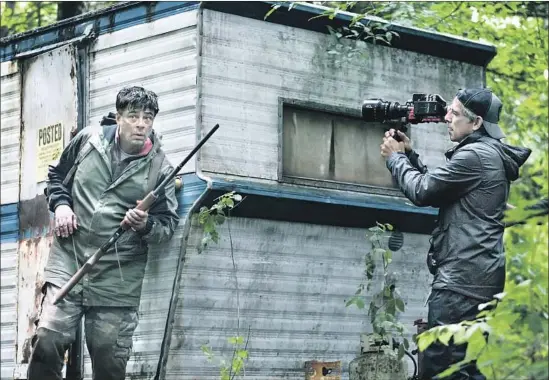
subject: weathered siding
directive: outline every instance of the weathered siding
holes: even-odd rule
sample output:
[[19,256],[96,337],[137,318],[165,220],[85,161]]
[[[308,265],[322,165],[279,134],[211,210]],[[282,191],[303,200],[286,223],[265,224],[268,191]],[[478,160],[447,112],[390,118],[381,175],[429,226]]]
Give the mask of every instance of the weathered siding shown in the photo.
[[[88,125],[97,125],[103,116],[115,110],[116,95],[123,86],[130,85],[142,86],[155,92],[159,97],[159,114],[155,121],[154,127],[163,137],[164,149],[171,162],[178,163],[193,149],[196,138],[195,127],[196,67],[196,11],[194,10],[158,20],[154,22],[139,25],[113,33],[100,36],[91,48],[90,58],[89,93],[89,113]],[[181,172],[194,172],[194,160],[190,160]]]
[[1,156],[0,160],[1,168],[1,188],[0,195],[1,211],[0,216],[1,230],[0,277],[1,275],[0,290],[0,380],[12,380],[16,362],[17,302],[17,256],[18,222],[17,203],[19,198],[20,155],[21,115],[21,79],[18,62],[2,62],[0,85],[1,135],[0,144]]
[[17,289],[17,251],[18,225],[17,204],[10,204],[8,205],[2,205],[0,209],[0,224],[1,230],[0,239],[1,243],[0,262],[0,274],[1,278],[0,289],[0,379],[5,380],[12,379],[15,366],[16,354],[16,331],[17,311],[16,307]]
[[[410,99],[414,92],[438,93],[450,102],[457,88],[482,84],[481,67],[388,47],[365,45],[366,58],[354,58],[339,65],[335,63],[336,56],[327,54],[330,36],[315,32],[204,9],[202,53],[202,103],[201,112],[203,129],[209,129],[217,122],[223,126],[201,152],[201,168],[205,171],[273,180],[277,179],[279,143],[278,130],[278,98],[282,97],[358,109],[364,99],[373,97],[402,103]],[[442,153],[450,146],[445,125],[423,124],[412,128],[415,147],[428,165],[439,165],[444,158]]]
[[19,196],[20,151],[21,117],[21,88],[19,66],[17,62],[1,62],[1,91],[0,95],[1,105],[1,132],[2,138],[0,139],[1,153],[0,164],[1,162],[1,184],[0,201],[1,205],[18,202]]
[[[250,360],[246,367],[246,379],[304,379],[304,363],[310,360],[341,361],[347,379],[348,362],[358,355],[360,348],[360,333],[371,331],[367,311],[345,306],[345,300],[352,296],[363,279],[364,257],[370,246],[365,229],[356,229],[253,219],[231,218],[230,227],[240,293],[240,334],[245,336],[250,327],[249,349]],[[211,244],[201,255],[196,252],[202,238],[202,230],[194,225],[190,234],[180,292],[180,299],[173,332],[166,379],[174,380],[215,378],[219,373],[219,367],[208,362],[201,350],[202,345],[211,346],[216,357],[230,360],[231,351],[226,338],[236,335],[237,317],[237,303],[229,233],[226,222],[219,230],[220,238],[219,244]],[[406,304],[406,310],[400,320],[408,327],[410,335],[414,333],[413,320],[427,316],[424,305],[428,292],[429,274],[425,266],[423,252],[427,251],[428,238],[422,235],[404,234],[404,247],[394,253],[392,266],[399,274],[398,284]]]
[[[19,225],[21,232],[17,254],[19,258],[17,280],[17,363],[28,363],[31,351],[31,340],[35,330],[35,322],[37,318],[42,297],[41,289],[44,283],[43,270],[48,257],[52,240],[51,217],[43,191],[46,186],[47,166],[56,164],[64,145],[68,145],[71,131],[77,128],[77,104],[78,103],[75,48],[68,45],[25,60],[22,81],[22,123],[24,127],[21,140],[21,167],[25,175],[21,176],[19,211]],[[40,142],[44,143],[44,127],[59,125],[60,146],[57,151],[58,155],[41,155],[39,147]]]

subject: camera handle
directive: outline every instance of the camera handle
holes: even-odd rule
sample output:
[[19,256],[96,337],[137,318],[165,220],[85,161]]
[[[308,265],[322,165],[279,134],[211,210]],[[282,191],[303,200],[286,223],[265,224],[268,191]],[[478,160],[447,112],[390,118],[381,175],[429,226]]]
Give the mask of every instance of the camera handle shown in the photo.
[[[396,128],[396,131],[400,131],[404,133],[406,133],[410,124],[404,117],[400,124],[400,127]],[[401,142],[402,141],[400,137],[396,132],[393,137],[397,142]]]

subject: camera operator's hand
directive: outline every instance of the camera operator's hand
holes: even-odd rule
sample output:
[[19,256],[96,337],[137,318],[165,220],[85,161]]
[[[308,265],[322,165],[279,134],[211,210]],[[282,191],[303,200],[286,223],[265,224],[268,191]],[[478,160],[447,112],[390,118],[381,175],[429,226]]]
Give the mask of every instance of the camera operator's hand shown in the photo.
[[390,137],[385,137],[383,138],[383,142],[380,147],[381,149],[381,155],[386,159],[388,159],[391,155],[391,154],[395,152],[399,152],[404,153],[405,151],[404,145],[405,146],[404,142],[400,142],[396,141],[393,137],[389,136]]
[[404,144],[404,148],[406,153],[409,153],[412,149],[411,145],[411,141],[407,136],[406,134],[400,131],[396,131],[395,129],[390,129],[389,131],[385,132],[385,138],[392,137],[394,138],[395,133],[397,133],[400,138],[400,139]]

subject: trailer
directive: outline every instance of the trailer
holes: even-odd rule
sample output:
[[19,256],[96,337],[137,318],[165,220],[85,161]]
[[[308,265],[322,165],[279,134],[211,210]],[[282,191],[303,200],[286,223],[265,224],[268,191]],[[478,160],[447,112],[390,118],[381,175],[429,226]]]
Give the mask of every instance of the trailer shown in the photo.
[[[358,43],[363,54],[344,57],[329,51],[335,42],[328,29],[349,25],[352,15],[342,11],[332,19],[318,16],[326,9],[306,3],[283,4],[265,19],[274,2],[126,2],[1,40],[1,379],[25,379],[43,283],[43,269],[53,237],[52,220],[44,195],[47,166],[54,161],[75,132],[97,124],[114,106],[116,93],[125,85],[139,85],[158,93],[160,111],[155,123],[168,158],[175,166],[216,123],[222,127],[179,173],[184,185],[178,196],[181,222],[170,244],[151,247],[140,304],[140,318],[128,367],[128,379],[197,379],[219,378],[219,365],[209,362],[201,347],[209,346],[216,357],[230,360],[232,347],[227,338],[238,335],[248,337],[247,379],[303,379],[311,361],[341,363],[341,379],[349,379],[348,365],[360,352],[360,334],[372,330],[366,310],[344,306],[363,279],[365,253],[369,250],[368,229],[378,222],[394,225],[393,238],[398,240],[392,263],[407,307],[399,318],[414,334],[413,320],[426,317],[426,303],[431,277],[424,262],[437,209],[412,206],[394,185],[378,150],[385,125],[364,123],[359,114],[363,99],[376,98],[403,103],[414,93],[435,93],[450,101],[458,88],[484,86],[486,67],[497,51],[491,45],[410,27],[389,25],[398,35],[390,45]],[[203,206],[232,190],[245,198],[219,230],[220,240],[199,252],[204,231],[192,216]],[[429,168],[440,165],[450,144],[444,124],[415,124],[410,132],[415,148]],[[81,334],[68,355],[67,378],[91,378],[91,364]]]

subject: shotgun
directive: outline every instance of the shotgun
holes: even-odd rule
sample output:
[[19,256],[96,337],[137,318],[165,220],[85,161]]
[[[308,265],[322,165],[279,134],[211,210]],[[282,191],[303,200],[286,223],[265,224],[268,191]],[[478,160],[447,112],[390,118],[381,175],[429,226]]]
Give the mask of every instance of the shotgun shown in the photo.
[[[108,241],[101,246],[71,278],[55,295],[53,303],[54,305],[61,301],[69,292],[82,278],[85,274],[89,273],[91,269],[97,262],[108,250],[126,231],[129,228],[126,224],[118,228]],[[152,191],[138,204],[136,208],[143,211],[148,211],[158,197],[159,192],[173,179],[182,168],[217,130],[220,124],[216,124],[212,130],[206,135],[174,170]]]

